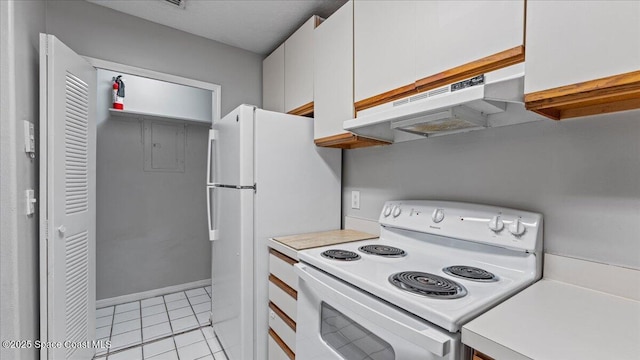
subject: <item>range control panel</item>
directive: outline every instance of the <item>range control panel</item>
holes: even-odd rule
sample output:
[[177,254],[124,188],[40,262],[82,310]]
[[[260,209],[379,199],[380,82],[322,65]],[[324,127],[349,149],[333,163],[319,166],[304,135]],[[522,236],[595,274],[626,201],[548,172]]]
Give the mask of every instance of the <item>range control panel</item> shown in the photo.
[[396,228],[443,236],[530,252],[537,252],[541,250],[542,236],[542,214],[487,205],[453,202],[418,200],[411,201],[387,201],[383,207],[379,220],[381,225]]

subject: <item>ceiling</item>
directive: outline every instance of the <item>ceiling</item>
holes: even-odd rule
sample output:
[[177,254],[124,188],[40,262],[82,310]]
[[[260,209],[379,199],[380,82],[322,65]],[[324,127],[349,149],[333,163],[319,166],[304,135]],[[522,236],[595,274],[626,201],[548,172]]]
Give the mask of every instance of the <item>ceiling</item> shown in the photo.
[[326,18],[341,6],[347,0],[186,0],[184,10],[163,0],[87,0],[87,1],[154,22],[260,54],[269,54],[311,16],[316,15]]

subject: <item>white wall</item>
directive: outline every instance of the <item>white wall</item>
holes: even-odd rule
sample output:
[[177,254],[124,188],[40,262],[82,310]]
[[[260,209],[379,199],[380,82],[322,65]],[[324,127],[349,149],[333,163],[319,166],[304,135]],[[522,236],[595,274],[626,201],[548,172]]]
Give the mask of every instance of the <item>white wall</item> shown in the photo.
[[[640,269],[640,112],[636,111],[555,122],[551,120],[396,144],[385,147],[357,149],[344,151],[343,190],[343,214],[376,220],[385,200],[410,199],[441,199],[492,204],[541,212],[545,217],[545,250],[551,253]],[[350,209],[351,190],[361,190],[361,210]]]
[[47,32],[54,35],[79,54],[217,84],[222,86],[221,115],[223,116],[238,105],[245,103],[261,106],[261,97],[262,56],[250,52],[154,23],[84,1],[66,0],[47,0],[46,27]]
[[[23,132],[23,120],[32,121],[37,129],[39,109],[39,32],[44,31],[45,5],[40,1],[10,1],[2,0],[0,4],[0,94],[0,278],[0,339],[37,339],[39,334],[38,231],[38,216],[26,217],[23,195],[26,189],[36,189],[38,160],[30,159],[24,151]],[[0,347],[0,359],[36,359],[38,355],[37,349],[13,350]]]
[[[143,125],[137,119],[110,116],[108,109],[111,105],[110,72],[98,70],[97,163],[96,280],[96,298],[99,300],[211,278],[211,243],[208,239],[205,188],[208,135],[208,126],[188,125],[185,130],[184,155],[185,164],[183,172],[173,172],[145,171]],[[125,104],[146,106],[143,97],[157,95],[157,90],[166,86],[156,86],[153,94],[145,94],[144,89],[135,90],[135,85],[148,85],[129,76],[129,82],[133,91],[125,97]],[[198,103],[192,98],[188,113],[181,112],[182,117],[190,115],[201,117],[211,113],[211,91],[206,91],[209,102],[201,96]],[[152,112],[162,112],[168,110],[159,105],[141,109]],[[174,87],[171,96],[182,93]]]
[[212,91],[128,74],[99,69],[97,77],[99,95],[107,98],[106,106],[111,108],[113,85],[112,78],[122,75],[122,79],[125,85],[125,91],[124,106],[125,110],[143,112],[192,119],[211,124],[213,116],[212,111]]

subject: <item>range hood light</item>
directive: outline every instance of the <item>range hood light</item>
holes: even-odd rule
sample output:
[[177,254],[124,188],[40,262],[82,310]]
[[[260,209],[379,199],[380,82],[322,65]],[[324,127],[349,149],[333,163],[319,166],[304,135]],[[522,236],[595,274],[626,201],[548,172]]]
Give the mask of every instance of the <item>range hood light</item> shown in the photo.
[[428,114],[411,119],[392,122],[389,128],[419,135],[428,136],[435,133],[460,131],[484,128],[487,126],[487,116],[482,113],[464,106],[457,106],[440,112]]

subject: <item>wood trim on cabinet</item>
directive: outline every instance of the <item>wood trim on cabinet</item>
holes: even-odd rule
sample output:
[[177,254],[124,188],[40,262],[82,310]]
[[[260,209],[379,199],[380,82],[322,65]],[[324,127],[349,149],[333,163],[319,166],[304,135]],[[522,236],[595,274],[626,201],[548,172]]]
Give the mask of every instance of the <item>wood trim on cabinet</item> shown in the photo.
[[471,360],[494,360],[494,359],[476,350],[474,350],[473,353],[473,359]]
[[270,274],[269,277],[269,281],[270,281],[275,285],[292,297],[297,300],[297,291],[292,288],[285,283],[281,280],[272,274]]
[[354,103],[355,112],[359,111],[376,106],[395,100],[403,98],[417,93],[416,84],[412,83],[383,93],[375,96],[358,101]]
[[296,324],[294,320],[293,320],[282,311],[277,305],[270,301],[269,304],[269,308],[273,310],[295,333],[296,329]]
[[271,248],[269,248],[269,252],[273,255],[287,263],[291,265],[298,263],[298,261],[291,258],[278,251]]
[[468,63],[439,73],[416,81],[415,85],[418,92],[422,92],[463,80],[492,71],[522,62],[525,60],[525,47],[521,45]]
[[286,113],[293,115],[305,116],[309,117],[313,117],[314,111],[314,102],[312,101],[288,112]]
[[412,84],[406,85],[375,96],[358,101],[354,105],[356,112],[409,96],[473,77],[482,74],[519,63],[524,61],[525,57],[525,47],[521,45],[471,62],[439,73],[416,81]]
[[295,354],[286,344],[278,335],[273,329],[269,328],[269,334],[273,339],[280,347],[291,360],[295,360]]
[[391,143],[385,141],[374,139],[367,138],[351,133],[345,133],[343,134],[334,135],[318,139],[314,141],[317,146],[321,147],[325,147],[347,149],[352,149],[365,147],[385,145],[389,145]]
[[531,93],[524,95],[525,108],[555,120],[635,109],[640,108],[640,71],[626,73],[579,83]]

